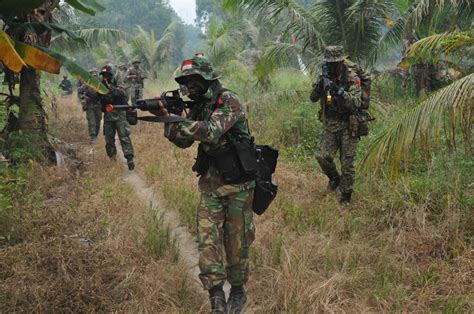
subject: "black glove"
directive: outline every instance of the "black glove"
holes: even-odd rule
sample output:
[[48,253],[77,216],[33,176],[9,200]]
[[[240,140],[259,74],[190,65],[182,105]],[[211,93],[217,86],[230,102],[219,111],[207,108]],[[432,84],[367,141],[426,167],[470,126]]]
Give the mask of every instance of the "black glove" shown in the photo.
[[331,82],[331,84],[329,88],[330,92],[330,94],[334,97],[339,97],[343,96],[344,92],[344,87],[340,86],[338,86],[333,82]]

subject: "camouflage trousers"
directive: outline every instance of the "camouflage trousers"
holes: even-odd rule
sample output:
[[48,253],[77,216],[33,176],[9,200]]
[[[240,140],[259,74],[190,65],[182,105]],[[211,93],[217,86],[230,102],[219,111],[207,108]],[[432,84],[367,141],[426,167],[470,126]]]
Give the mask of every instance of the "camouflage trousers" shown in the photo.
[[[351,137],[350,130],[348,127],[335,132],[331,132],[327,128],[323,129],[318,146],[316,154],[316,158],[324,173],[331,179],[340,177],[340,191],[343,193],[347,193],[352,192],[355,176],[354,160],[358,141],[358,137]],[[334,161],[337,152],[338,150],[341,164],[341,174],[339,174]]]
[[130,126],[125,118],[120,119],[115,121],[109,121],[105,120],[103,128],[106,144],[106,151],[108,156],[112,157],[117,155],[117,150],[115,144],[115,134],[117,133],[120,141],[123,153],[125,157],[129,155],[133,156],[134,152],[133,147],[130,136]]
[[101,120],[102,120],[102,111],[100,107],[101,106],[97,106],[89,105],[86,109],[86,119],[87,117],[89,135],[92,137],[96,137],[99,133]]
[[144,98],[143,97],[143,88],[141,87],[136,87],[132,86],[130,89],[130,91],[131,103],[134,104],[136,103],[136,100]]
[[[216,197],[209,193],[202,193],[197,215],[198,233],[197,237],[199,254],[200,279],[203,285],[204,289],[208,290],[224,283],[226,279],[231,285],[242,285],[247,282],[249,269],[249,248],[255,237],[255,230],[253,222],[253,213],[251,207],[253,199],[253,189],[242,191],[221,197]],[[224,257],[227,261],[224,267]]]

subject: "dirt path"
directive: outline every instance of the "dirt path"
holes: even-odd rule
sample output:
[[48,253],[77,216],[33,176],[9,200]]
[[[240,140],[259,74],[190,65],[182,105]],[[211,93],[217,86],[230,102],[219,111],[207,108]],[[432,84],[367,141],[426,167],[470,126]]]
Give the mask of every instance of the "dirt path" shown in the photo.
[[198,252],[196,248],[196,244],[193,237],[189,232],[186,227],[181,224],[178,214],[173,211],[165,210],[161,204],[160,200],[156,197],[153,191],[142,179],[137,172],[127,170],[124,174],[124,178],[133,188],[136,195],[146,204],[148,204],[153,209],[157,216],[162,218],[162,221],[165,226],[169,226],[172,236],[178,240],[179,252],[180,259],[184,261],[189,268],[189,271],[193,278],[198,278],[199,271],[198,264]]

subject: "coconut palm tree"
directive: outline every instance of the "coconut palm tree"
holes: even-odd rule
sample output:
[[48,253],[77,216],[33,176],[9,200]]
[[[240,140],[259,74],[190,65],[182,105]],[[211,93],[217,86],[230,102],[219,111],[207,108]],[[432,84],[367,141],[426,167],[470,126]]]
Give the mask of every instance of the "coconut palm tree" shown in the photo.
[[[456,149],[459,135],[461,137],[467,154],[474,157],[474,148],[472,140],[474,121],[474,73],[468,72],[465,76],[440,89],[415,105],[398,119],[382,134],[374,141],[364,159],[366,169],[383,169],[384,165],[389,167],[390,173],[394,177],[398,176],[402,162],[414,150],[420,148],[427,152],[431,144],[444,140],[451,150]],[[448,63],[460,68],[459,62],[463,62],[463,57],[474,48],[474,38],[471,33],[455,32],[438,34],[427,37],[416,42],[407,50],[407,59],[403,62],[409,65],[420,61],[433,64],[442,63]]]

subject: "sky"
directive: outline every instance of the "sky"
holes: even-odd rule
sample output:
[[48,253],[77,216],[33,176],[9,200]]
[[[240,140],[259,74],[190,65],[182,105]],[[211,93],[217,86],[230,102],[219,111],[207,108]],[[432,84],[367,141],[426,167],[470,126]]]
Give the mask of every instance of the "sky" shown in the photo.
[[190,24],[194,24],[194,21],[196,17],[195,8],[196,10],[196,5],[195,0],[169,0],[170,5],[177,13],[182,19],[185,23]]

